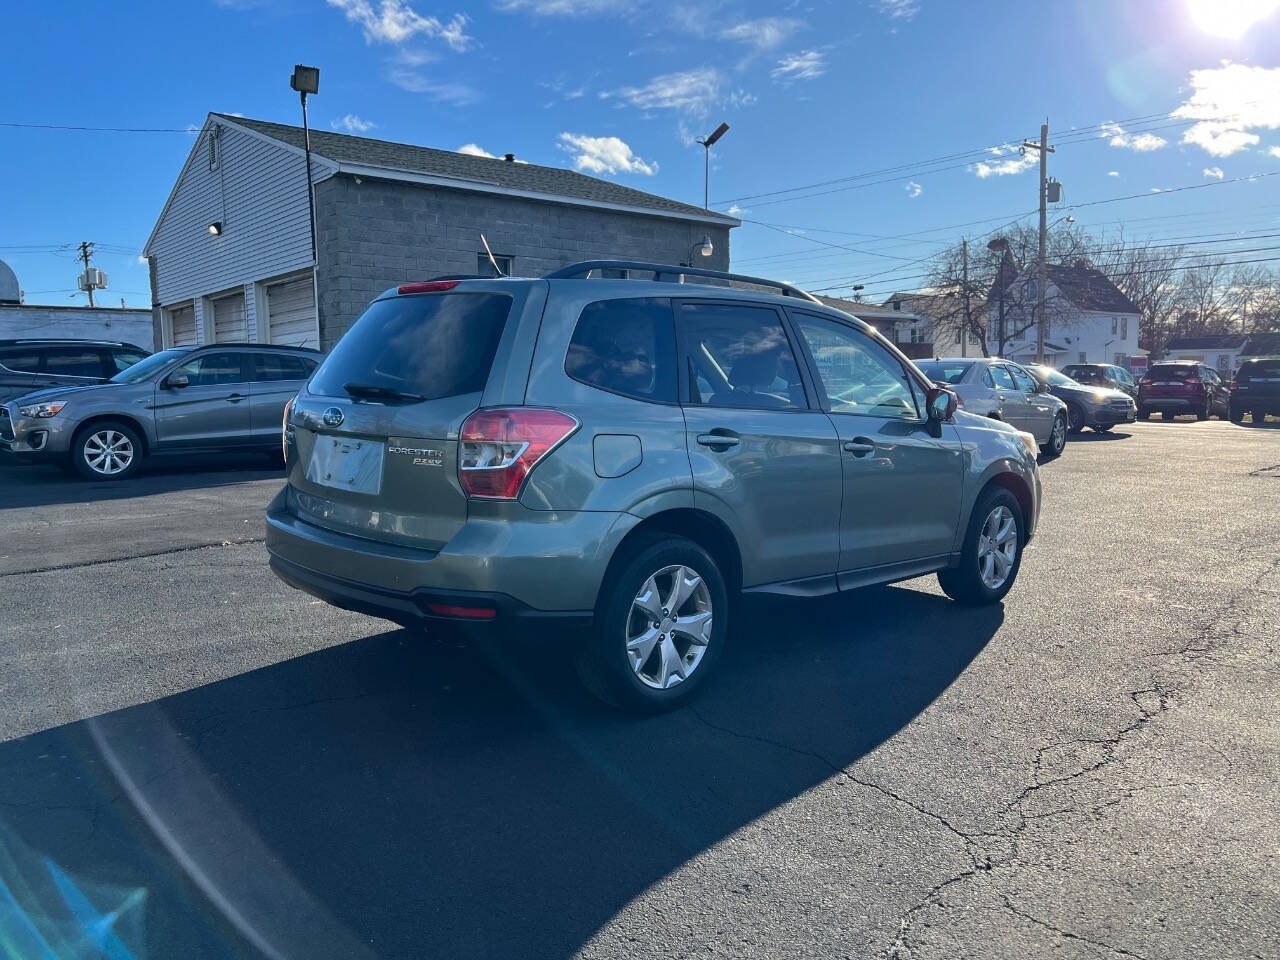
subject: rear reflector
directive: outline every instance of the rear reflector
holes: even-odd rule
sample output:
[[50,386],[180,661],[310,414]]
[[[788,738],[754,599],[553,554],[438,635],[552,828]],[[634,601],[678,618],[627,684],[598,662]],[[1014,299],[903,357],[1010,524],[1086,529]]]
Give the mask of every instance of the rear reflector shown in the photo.
[[487,620],[496,618],[496,609],[488,607],[472,607],[430,603],[426,605],[429,612],[437,616],[458,618]]
[[442,280],[440,281],[428,281],[416,282],[400,285],[398,289],[398,294],[412,294],[432,292],[441,292],[450,290],[457,286],[460,281],[454,280]]
[[476,410],[463,424],[460,431],[459,470],[460,483],[467,496],[502,499],[516,499],[527,476],[542,458],[577,429],[578,420],[559,411],[537,408],[515,407]]

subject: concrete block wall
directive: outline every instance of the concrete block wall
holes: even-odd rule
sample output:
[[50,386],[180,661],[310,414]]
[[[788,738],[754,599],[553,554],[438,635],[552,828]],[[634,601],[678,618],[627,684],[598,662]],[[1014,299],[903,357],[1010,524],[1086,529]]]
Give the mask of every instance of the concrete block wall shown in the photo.
[[148,349],[158,348],[158,342],[155,338],[151,310],[131,308],[23,305],[0,305],[0,338],[34,338],[103,339],[129,342]]
[[709,235],[715,247],[713,256],[699,259],[698,265],[727,271],[729,262],[729,227],[673,219],[396,182],[364,179],[359,185],[351,176],[337,175],[316,185],[318,269],[322,348],[328,351],[377,295],[398,283],[446,274],[475,274],[483,232],[495,254],[514,257],[513,273],[536,277],[568,264],[589,259],[630,259],[672,263],[689,262],[692,245]]

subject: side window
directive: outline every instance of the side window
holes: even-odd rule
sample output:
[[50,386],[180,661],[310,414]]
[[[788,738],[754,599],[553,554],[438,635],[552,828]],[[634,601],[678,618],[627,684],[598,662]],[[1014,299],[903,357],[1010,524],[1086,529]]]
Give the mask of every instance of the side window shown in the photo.
[[1004,365],[995,365],[990,368],[997,387],[1010,390],[1016,390],[1017,388],[1009,371]]
[[676,356],[671,301],[664,298],[636,298],[599,301],[586,305],[581,313],[566,355],[565,372],[576,380],[612,392],[643,400],[662,402],[676,402]]
[[229,352],[205,354],[182,365],[179,370],[187,374],[191,386],[219,385],[242,382],[241,354]]
[[256,382],[295,381],[307,379],[314,368],[314,364],[310,364],[302,358],[286,354],[254,353],[253,358],[253,371],[252,380]]
[[39,373],[41,362],[40,352],[33,350],[11,350],[0,352],[0,364],[11,371],[25,373]]
[[678,316],[689,377],[690,402],[694,404],[751,409],[805,409],[807,405],[798,365],[777,311],[773,307],[720,303],[691,302],[680,305]]
[[1020,368],[1016,367],[1008,367],[1018,389],[1026,393],[1031,393],[1035,391],[1035,385],[1033,379],[1024,371]]
[[146,357],[143,353],[131,350],[110,350],[109,355],[111,360],[109,372],[113,374],[121,372]]
[[53,375],[94,378],[104,377],[102,356],[98,349],[78,347],[58,347],[46,350],[44,372]]
[[989,388],[994,388],[995,384],[989,368],[983,366],[981,373],[981,377],[983,385]]
[[849,413],[886,418],[916,419],[920,416],[916,393],[904,367],[892,354],[858,330],[833,320],[795,313],[795,324],[808,346],[818,372],[820,383],[833,413]]

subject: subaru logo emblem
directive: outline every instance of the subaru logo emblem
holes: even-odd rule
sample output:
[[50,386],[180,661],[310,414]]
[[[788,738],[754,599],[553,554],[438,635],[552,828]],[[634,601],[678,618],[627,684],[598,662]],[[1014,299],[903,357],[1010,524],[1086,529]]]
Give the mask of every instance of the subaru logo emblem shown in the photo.
[[329,427],[335,427],[340,426],[344,419],[344,415],[341,409],[335,406],[331,406],[324,411],[322,415],[323,424]]

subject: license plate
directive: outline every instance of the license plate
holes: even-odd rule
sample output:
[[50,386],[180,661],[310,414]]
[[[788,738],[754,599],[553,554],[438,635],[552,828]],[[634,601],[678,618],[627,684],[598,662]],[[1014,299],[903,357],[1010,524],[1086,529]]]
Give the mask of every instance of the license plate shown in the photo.
[[375,495],[380,493],[385,447],[382,442],[362,439],[317,436],[306,472],[306,478],[316,484],[361,494]]

